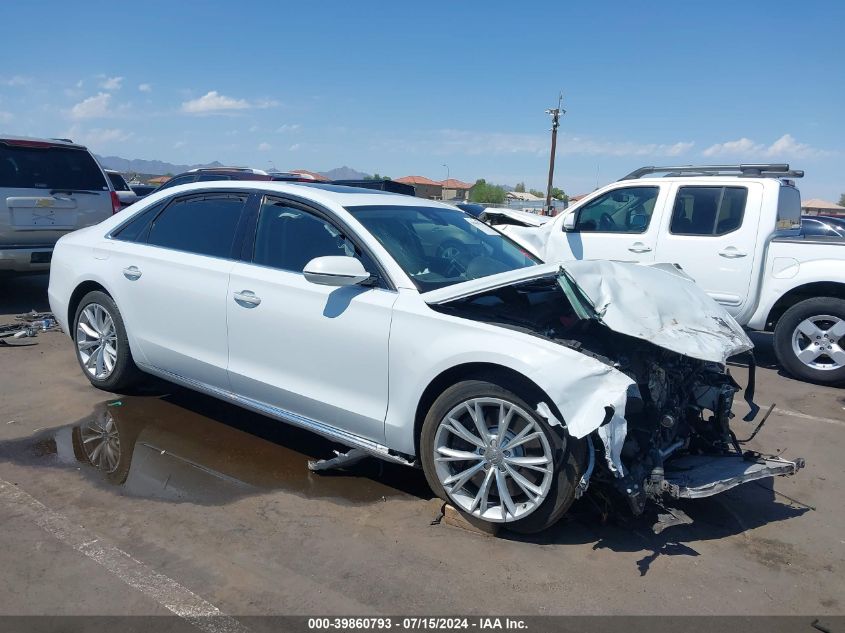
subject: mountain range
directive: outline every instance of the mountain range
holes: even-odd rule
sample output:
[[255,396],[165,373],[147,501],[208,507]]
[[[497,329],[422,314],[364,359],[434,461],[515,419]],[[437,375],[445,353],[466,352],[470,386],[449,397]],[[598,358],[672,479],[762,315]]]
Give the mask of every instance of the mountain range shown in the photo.
[[[179,164],[174,164],[159,160],[129,159],[116,156],[102,156],[94,154],[96,158],[103,167],[116,170],[126,174],[164,175],[168,174],[175,175],[196,168],[204,168],[223,167],[226,166],[218,161],[205,164],[195,164],[191,165]],[[332,180],[350,179],[362,179],[370,175],[345,166],[318,173]]]

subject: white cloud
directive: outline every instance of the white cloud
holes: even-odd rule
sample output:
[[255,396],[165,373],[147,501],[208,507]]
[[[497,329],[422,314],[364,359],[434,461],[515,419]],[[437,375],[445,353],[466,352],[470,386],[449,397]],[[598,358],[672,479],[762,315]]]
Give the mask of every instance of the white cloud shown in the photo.
[[831,155],[833,152],[816,148],[804,143],[799,142],[789,134],[785,134],[769,145],[758,143],[748,138],[743,137],[737,140],[714,144],[704,150],[702,154],[709,157],[722,156],[729,156],[744,159],[762,158],[771,159],[813,158]]
[[101,92],[95,96],[87,98],[73,106],[69,113],[71,118],[80,119],[109,116],[110,112],[109,107],[111,99],[111,94]]
[[142,92],[148,93],[152,91],[152,85],[148,83],[142,83],[138,85],[138,89],[141,93]]
[[173,146],[174,149],[179,149],[187,145],[185,141],[177,141]]
[[[549,138],[544,134],[521,134],[494,132],[479,132],[449,129],[436,131],[427,138],[412,141],[392,139],[383,140],[380,144],[381,148],[396,147],[410,148],[421,153],[445,154],[490,155],[525,154],[547,155],[549,151]],[[695,143],[685,141],[670,143],[639,143],[624,141],[603,141],[575,136],[562,136],[558,138],[557,155],[654,156],[676,156],[688,153]]]
[[99,128],[85,129],[75,125],[66,132],[65,136],[83,144],[89,146],[95,146],[107,145],[110,143],[126,141],[132,137],[134,133],[115,128]]
[[83,80],[80,80],[76,82],[75,86],[77,89],[81,89],[82,88],[84,84]]
[[19,75],[16,75],[2,81],[3,84],[10,87],[18,87],[28,85],[32,83],[32,79],[33,78]]
[[257,125],[252,125],[249,129],[248,131],[253,133],[258,131],[259,130],[259,126]]
[[14,117],[11,112],[4,111],[0,111],[0,123],[7,123],[11,121]]
[[229,114],[235,111],[250,109],[264,109],[277,106],[280,102],[269,99],[263,99],[252,102],[245,99],[238,99],[223,95],[216,91],[209,91],[208,93],[199,98],[183,102],[181,108],[183,112],[191,114]]
[[297,143],[298,144],[293,144],[290,146],[288,147],[289,151],[296,151],[300,149],[301,148],[301,144]]
[[120,76],[114,77],[106,77],[100,82],[99,87],[105,90],[113,91],[120,89],[124,78]]
[[277,133],[284,133],[296,131],[300,128],[300,124],[284,124],[279,127],[276,130]]
[[261,151],[268,151],[272,149],[272,147],[269,143],[265,142],[263,142],[258,145],[258,150]]
[[248,109],[252,106],[245,100],[228,97],[220,94],[216,91],[210,91],[202,97],[191,100],[182,103],[182,111],[191,114],[212,114],[223,113],[231,111]]

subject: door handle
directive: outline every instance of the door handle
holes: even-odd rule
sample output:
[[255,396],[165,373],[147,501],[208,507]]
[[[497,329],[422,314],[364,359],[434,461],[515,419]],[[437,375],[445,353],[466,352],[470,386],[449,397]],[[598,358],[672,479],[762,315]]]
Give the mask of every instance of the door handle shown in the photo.
[[123,275],[129,280],[134,281],[140,278],[142,274],[141,270],[135,266],[130,266],[123,269]]
[[746,257],[747,253],[739,250],[733,246],[728,246],[723,250],[718,253],[721,256],[727,258],[737,258]]
[[261,299],[249,290],[244,290],[239,292],[235,292],[233,295],[234,301],[243,307],[250,308],[256,307],[261,303]]
[[627,248],[628,250],[635,253],[642,253],[651,252],[652,248],[641,242],[636,242]]

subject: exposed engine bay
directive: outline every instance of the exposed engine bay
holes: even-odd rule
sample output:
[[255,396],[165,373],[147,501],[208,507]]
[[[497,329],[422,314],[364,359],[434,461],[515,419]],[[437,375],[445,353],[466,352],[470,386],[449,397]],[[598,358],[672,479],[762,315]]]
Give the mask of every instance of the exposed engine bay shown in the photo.
[[[629,390],[624,415],[627,430],[614,447],[598,428],[590,437],[590,462],[582,488],[591,480],[607,484],[624,496],[634,514],[642,513],[649,498],[660,503],[663,498],[702,497],[717,493],[749,480],[794,473],[804,463],[764,457],[744,450],[730,426],[734,397],[741,389],[722,364],[693,358],[609,328],[576,284],[561,274],[512,284],[432,306],[435,310],[458,317],[475,320],[544,338],[594,358],[622,372],[637,384]],[[605,427],[616,412],[609,407]]]

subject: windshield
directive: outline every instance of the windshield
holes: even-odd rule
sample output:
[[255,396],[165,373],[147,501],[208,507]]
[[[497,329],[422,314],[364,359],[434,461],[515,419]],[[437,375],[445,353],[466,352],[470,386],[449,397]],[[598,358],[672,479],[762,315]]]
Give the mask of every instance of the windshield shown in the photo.
[[415,283],[422,293],[465,281],[535,265],[540,262],[495,229],[456,209],[408,206],[361,206],[348,208],[349,212],[370,231]]

